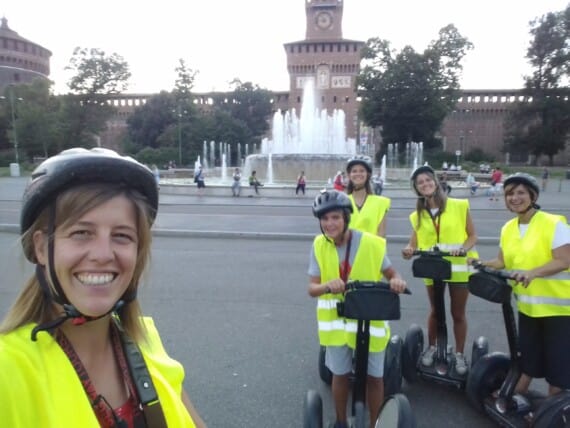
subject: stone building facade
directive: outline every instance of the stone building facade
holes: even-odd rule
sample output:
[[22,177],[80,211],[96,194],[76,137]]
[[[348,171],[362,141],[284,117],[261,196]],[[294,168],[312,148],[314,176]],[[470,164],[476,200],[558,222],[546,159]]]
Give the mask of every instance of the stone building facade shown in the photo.
[[30,41],[18,35],[18,33],[9,28],[7,19],[3,17],[0,24],[0,92],[3,92],[4,88],[11,84],[23,84],[30,83],[36,78],[48,79],[50,72],[50,58],[52,54],[49,50],[36,43]]

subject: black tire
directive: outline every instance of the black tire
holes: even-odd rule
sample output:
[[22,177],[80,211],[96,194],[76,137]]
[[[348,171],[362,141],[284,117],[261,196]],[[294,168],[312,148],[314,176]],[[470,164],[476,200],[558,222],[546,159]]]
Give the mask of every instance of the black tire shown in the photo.
[[487,338],[483,336],[481,336],[474,341],[472,346],[471,363],[472,368],[480,358],[485,355],[489,353],[489,344]]
[[326,384],[330,386],[332,383],[332,372],[326,367],[325,362],[326,347],[320,346],[318,363],[319,375],[322,381]]
[[323,428],[323,411],[322,400],[320,396],[317,392],[313,390],[309,390],[306,395],[303,407],[303,428]]
[[565,428],[570,426],[570,392],[564,392],[548,398],[539,406],[535,413],[533,423],[533,428]]
[[412,324],[406,333],[402,351],[402,373],[405,380],[409,383],[416,382],[418,378],[417,365],[424,346],[424,340],[422,328],[416,324]]
[[402,394],[397,394],[387,398],[385,401],[375,424],[375,428],[416,428],[416,420],[407,397]]
[[484,399],[499,388],[506,378],[511,362],[509,358],[506,354],[498,352],[483,355],[472,368],[467,379],[466,392],[469,400],[473,407],[484,413]]
[[364,428],[368,427],[369,424],[366,417],[366,411],[364,403],[360,401],[357,401],[354,405],[354,421],[353,428]]
[[402,354],[403,342],[400,336],[394,334],[390,339],[386,348],[384,364],[384,392],[385,396],[393,395],[397,393],[401,392],[402,380]]

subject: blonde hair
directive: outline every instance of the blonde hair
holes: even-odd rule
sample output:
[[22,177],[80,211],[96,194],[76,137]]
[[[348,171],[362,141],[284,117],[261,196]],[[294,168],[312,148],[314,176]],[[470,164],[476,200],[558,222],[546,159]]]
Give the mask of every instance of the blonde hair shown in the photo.
[[[141,279],[150,260],[152,209],[143,195],[132,189],[116,184],[93,183],[74,187],[60,194],[55,201],[55,229],[67,227],[76,222],[89,211],[111,199],[121,195],[127,197],[132,203],[135,209],[138,239],[137,258],[132,280],[127,289],[125,294],[136,294]],[[0,333],[7,333],[29,323],[41,324],[53,320],[59,316],[53,301],[43,291],[35,274],[26,283],[0,325]],[[145,329],[141,319],[142,313],[136,295],[134,299],[120,310],[120,319],[127,334],[136,340],[145,339]],[[34,246],[33,236],[36,231],[47,232],[50,219],[50,206],[46,206],[27,231],[22,234],[21,241],[24,253],[30,262],[37,263]],[[45,275],[50,288],[54,289],[50,276]]]

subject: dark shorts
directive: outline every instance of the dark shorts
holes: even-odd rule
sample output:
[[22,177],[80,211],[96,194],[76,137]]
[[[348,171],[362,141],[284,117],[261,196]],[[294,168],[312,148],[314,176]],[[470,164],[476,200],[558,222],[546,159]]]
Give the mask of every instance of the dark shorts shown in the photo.
[[200,188],[205,188],[206,186],[205,187],[205,182],[200,180],[197,183],[197,187]]
[[521,366],[523,373],[535,378],[545,378],[550,385],[565,389],[570,389],[570,364],[568,364],[568,353],[570,349],[570,317],[560,316],[533,318],[519,312],[519,335],[521,355]]

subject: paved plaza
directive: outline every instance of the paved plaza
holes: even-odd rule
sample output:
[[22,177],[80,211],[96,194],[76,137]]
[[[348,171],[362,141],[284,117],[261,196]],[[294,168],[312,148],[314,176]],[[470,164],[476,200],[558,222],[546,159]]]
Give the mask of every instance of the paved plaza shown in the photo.
[[[153,247],[152,265],[139,293],[144,312],[154,318],[169,353],[183,364],[186,370],[185,386],[199,411],[210,427],[231,428],[251,427],[286,428],[301,426],[302,399],[307,389],[317,389],[323,397],[326,421],[334,414],[329,390],[319,379],[317,368],[318,343],[316,338],[315,301],[307,295],[307,268],[311,236],[318,232],[318,226],[310,211],[312,196],[295,197],[293,188],[289,197],[232,198],[228,188],[228,196],[212,196],[175,195],[162,191]],[[25,178],[0,178],[0,317],[4,314],[25,279],[33,270],[22,258],[17,233],[21,195],[26,182]],[[411,275],[411,263],[400,258],[400,250],[409,234],[408,215],[415,201],[409,189],[387,190],[393,206],[389,216],[388,250],[395,267],[408,282],[414,294],[402,297],[402,320],[391,323],[393,334],[404,335],[411,323],[425,324],[427,301],[423,285]],[[420,427],[490,427],[494,425],[470,407],[463,392],[425,382],[410,385],[404,382],[403,391],[409,399]],[[495,305],[472,296],[468,303],[469,328],[466,352],[469,357],[471,344],[480,334],[488,336],[491,350],[507,351],[500,309]],[[482,258],[492,257],[497,252],[497,238],[500,227],[510,216],[501,201],[489,201],[484,195],[471,198],[472,213],[481,239],[478,247]],[[545,210],[570,215],[570,181],[563,181],[560,193],[554,183],[538,200]],[[536,389],[544,389],[544,382],[536,382]]]

